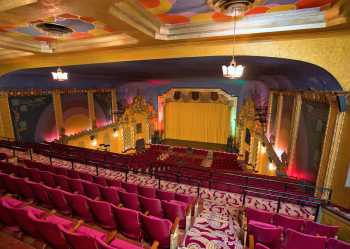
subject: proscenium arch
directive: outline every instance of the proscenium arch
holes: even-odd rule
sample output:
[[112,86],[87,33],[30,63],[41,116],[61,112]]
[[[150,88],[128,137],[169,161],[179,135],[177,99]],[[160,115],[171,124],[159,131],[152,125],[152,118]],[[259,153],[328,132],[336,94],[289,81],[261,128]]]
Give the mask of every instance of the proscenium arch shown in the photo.
[[[312,33],[308,34],[283,36],[282,38],[271,37],[271,39],[260,40],[256,39],[239,40],[235,46],[235,54],[245,56],[260,56],[282,58],[302,61],[316,65],[328,71],[340,84],[344,90],[350,90],[350,71],[348,67],[350,60],[350,31],[332,31],[320,33]],[[232,55],[232,40],[226,39],[221,40],[209,41],[196,41],[181,43],[170,43],[166,45],[162,45],[149,47],[116,48],[104,49],[86,52],[86,51],[71,53],[49,55],[43,54],[11,60],[2,66],[0,70],[1,74],[21,69],[42,67],[59,66],[126,61],[188,57]]]

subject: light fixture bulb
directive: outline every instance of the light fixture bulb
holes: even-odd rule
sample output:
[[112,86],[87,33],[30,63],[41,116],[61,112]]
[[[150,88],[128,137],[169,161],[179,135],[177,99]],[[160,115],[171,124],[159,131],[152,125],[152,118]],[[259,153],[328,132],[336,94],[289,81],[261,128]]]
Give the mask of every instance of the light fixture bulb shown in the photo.
[[113,137],[118,137],[119,133],[118,135],[118,131],[119,130],[115,129],[113,131]]
[[276,170],[276,166],[272,163],[274,162],[269,162],[269,163],[268,167],[270,171],[275,171]]
[[68,80],[68,74],[67,72],[63,72],[61,68],[59,67],[56,72],[51,72],[53,79],[57,81],[64,81]]

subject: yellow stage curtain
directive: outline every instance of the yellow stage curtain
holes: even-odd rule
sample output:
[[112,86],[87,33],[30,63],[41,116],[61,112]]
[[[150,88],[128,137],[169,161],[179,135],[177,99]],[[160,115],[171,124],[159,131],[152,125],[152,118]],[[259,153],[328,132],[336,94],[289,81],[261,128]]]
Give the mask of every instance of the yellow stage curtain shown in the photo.
[[219,103],[192,103],[170,102],[165,105],[165,137],[168,139],[173,139],[202,142],[209,143],[226,144],[229,133],[229,129],[230,115],[229,108],[227,105]]

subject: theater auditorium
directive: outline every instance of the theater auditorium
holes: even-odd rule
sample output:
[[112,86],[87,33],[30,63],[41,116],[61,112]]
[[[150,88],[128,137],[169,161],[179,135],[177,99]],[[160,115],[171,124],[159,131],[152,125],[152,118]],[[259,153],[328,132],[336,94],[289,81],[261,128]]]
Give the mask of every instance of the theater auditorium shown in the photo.
[[350,0],[0,0],[0,249],[350,249]]

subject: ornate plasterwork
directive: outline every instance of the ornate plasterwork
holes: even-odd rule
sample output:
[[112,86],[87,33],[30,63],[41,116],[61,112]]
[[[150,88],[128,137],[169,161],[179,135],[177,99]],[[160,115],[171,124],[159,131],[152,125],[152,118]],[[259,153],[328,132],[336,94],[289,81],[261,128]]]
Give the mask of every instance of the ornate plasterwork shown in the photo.
[[[128,0],[115,3],[110,9],[110,13],[142,32],[156,39],[163,40],[174,40],[196,38],[223,36],[228,36],[233,34],[233,21],[221,22],[213,22],[213,21],[178,24],[167,24],[163,23],[150,13],[136,0]],[[343,23],[347,20],[340,18],[342,14],[339,10],[335,11],[333,8],[326,12],[318,8],[309,8],[305,9],[289,10],[245,16],[244,18],[237,22],[237,35],[248,34],[252,34],[276,32],[297,30],[325,28],[330,25]]]

